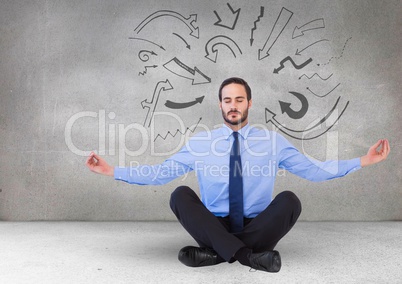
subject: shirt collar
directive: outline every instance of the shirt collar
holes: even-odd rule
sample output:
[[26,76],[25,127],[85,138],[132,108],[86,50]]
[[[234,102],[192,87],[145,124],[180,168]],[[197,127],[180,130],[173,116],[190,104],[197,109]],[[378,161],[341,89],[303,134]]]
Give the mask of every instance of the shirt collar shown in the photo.
[[[233,132],[234,131],[230,128],[225,124],[224,123],[221,129],[222,129],[222,134],[225,138],[227,141],[232,134]],[[243,138],[244,139],[246,140],[248,136],[250,126],[248,122],[244,127],[241,128],[238,132]]]

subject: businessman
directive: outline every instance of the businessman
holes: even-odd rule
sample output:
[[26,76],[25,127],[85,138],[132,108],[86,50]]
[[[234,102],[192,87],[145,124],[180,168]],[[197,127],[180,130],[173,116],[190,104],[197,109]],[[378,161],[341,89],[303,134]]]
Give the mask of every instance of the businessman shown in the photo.
[[191,171],[195,171],[198,181],[200,197],[189,186],[180,186],[171,193],[170,206],[180,223],[200,246],[186,246],[180,250],[178,258],[185,265],[195,267],[214,265],[219,263],[239,261],[243,265],[259,270],[270,272],[278,272],[282,266],[279,252],[273,249],[281,238],[286,235],[296,222],[302,210],[301,204],[297,196],[292,191],[284,191],[273,198],[275,177],[278,169],[283,169],[301,177],[313,181],[322,181],[344,176],[366,166],[385,160],[390,152],[388,140],[380,140],[369,149],[367,154],[361,157],[348,160],[330,161],[321,162],[312,160],[301,153],[279,133],[255,128],[248,124],[248,112],[252,105],[251,89],[245,80],[236,77],[224,80],[219,89],[219,107],[222,113],[223,121],[222,127],[194,135],[181,150],[160,164],[123,168],[113,167],[107,164],[104,159],[92,152],[86,162],[87,168],[96,173],[112,176],[117,180],[140,185],[164,184]]

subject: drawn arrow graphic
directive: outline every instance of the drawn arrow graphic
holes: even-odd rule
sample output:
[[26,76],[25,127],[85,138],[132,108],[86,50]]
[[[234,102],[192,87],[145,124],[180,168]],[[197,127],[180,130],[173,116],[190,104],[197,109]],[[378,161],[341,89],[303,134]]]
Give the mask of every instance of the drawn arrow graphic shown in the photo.
[[303,78],[304,77],[308,78],[310,80],[314,77],[316,76],[320,78],[321,80],[325,81],[332,77],[333,73],[326,78],[321,77],[318,73],[314,73],[313,75],[309,77],[308,75],[304,74],[303,75],[299,77],[299,80]]
[[220,45],[224,45],[228,47],[231,51],[235,58],[236,56],[236,52],[235,54],[234,49],[238,49],[236,50],[241,54],[243,53],[242,52],[236,42],[235,42],[230,38],[226,36],[222,35],[219,35],[212,38],[206,43],[205,47],[206,55],[205,57],[212,61],[216,63],[217,58],[218,54],[218,50],[214,48],[216,47],[214,46]]
[[190,35],[198,39],[199,37],[199,28],[193,23],[196,23],[197,19],[197,14],[192,14],[187,18],[186,18],[180,14],[174,11],[166,10],[160,10],[150,15],[139,24],[135,29],[138,35],[139,34],[143,28],[147,25],[152,21],[160,17],[172,17],[176,18],[186,24],[188,28],[189,28],[191,32]]
[[145,66],[145,70],[143,72],[139,72],[138,76],[139,75],[140,76],[141,75],[145,75],[147,73],[147,69],[150,68],[155,68],[159,67],[156,65],[152,65],[154,66]]
[[301,51],[302,52],[313,45],[317,44],[317,43],[325,41],[330,41],[326,39],[322,39],[324,40],[320,40],[315,42],[311,44],[299,51],[297,48],[295,55],[301,55]]
[[274,25],[269,36],[262,49],[259,49],[258,59],[261,60],[269,56],[269,52],[285,28],[293,14],[294,13],[290,11],[283,7],[277,19],[276,20]]
[[140,40],[148,42],[157,46],[163,50],[164,50],[166,51],[164,47],[163,46],[158,44],[146,39],[139,38],[133,37],[129,37],[129,39]]
[[150,55],[157,56],[157,54],[155,52],[146,50],[141,50],[138,55],[139,59],[144,62],[146,62],[150,59]]
[[161,93],[161,91],[166,91],[171,90],[174,88],[173,87],[167,78],[166,81],[160,81],[156,84],[151,101],[145,100],[141,101],[141,105],[143,109],[148,108],[147,114],[144,122],[144,126],[149,127],[150,127],[151,122]]
[[184,135],[189,131],[193,133],[194,133],[195,129],[197,128],[199,124],[202,119],[202,117],[200,117],[197,123],[191,131],[190,127],[186,127],[186,128],[183,132],[178,129],[173,133],[169,131],[167,132],[165,136],[163,136],[160,134],[159,134],[155,137],[154,142],[159,138],[166,140],[168,136],[171,136],[173,139],[179,132],[182,135]]
[[331,57],[328,61],[327,63],[321,64],[317,64],[317,66],[323,65],[324,66],[328,64],[333,60],[335,59],[339,59],[343,57],[343,54],[345,50],[346,46],[348,42],[348,41],[352,39],[352,37],[351,37],[347,39],[345,43],[341,52],[340,56],[335,57]]
[[307,98],[303,95],[299,93],[295,92],[288,92],[295,96],[299,99],[301,103],[301,107],[299,111],[295,111],[290,107],[292,103],[282,102],[284,101],[279,101],[282,113],[287,113],[289,117],[295,119],[299,119],[303,117],[306,113],[308,109],[309,105]]
[[298,69],[298,70],[303,68],[311,62],[312,62],[312,58],[310,58],[303,63],[299,65],[296,64],[290,56],[288,56],[282,60],[279,67],[274,69],[273,73],[274,73],[278,74],[280,70],[282,70],[284,68],[284,64],[286,61],[290,61],[295,68]]
[[[309,140],[317,138],[324,134],[332,128],[340,118],[343,114],[348,106],[349,100],[341,112],[337,117],[337,113],[334,112],[336,109],[341,97],[339,97],[330,112],[326,115],[320,120],[316,123],[308,128],[301,130],[297,130],[286,127],[277,121],[276,114],[267,108],[265,110],[265,115],[266,123],[270,122],[282,132],[287,135],[293,138],[300,140]],[[332,118],[333,123],[322,132],[320,134],[307,138],[302,135],[296,136],[301,133],[301,134],[312,131],[315,129],[319,129],[323,123],[330,119]]]
[[178,59],[175,56],[174,58],[163,65],[166,69],[175,74],[181,77],[192,80],[192,85],[202,84],[211,82],[211,79],[205,75],[196,67],[193,69],[183,63]]
[[218,20],[214,25],[234,30],[238,19],[240,14],[241,9],[239,8],[238,10],[234,11],[234,10],[230,5],[228,2],[227,4],[232,14],[228,13],[227,17],[225,17],[224,24],[221,18],[218,14],[217,11],[214,11],[215,14],[218,19]]
[[250,45],[251,46],[253,45],[254,39],[254,32],[257,28],[257,22],[261,21],[260,20],[264,15],[264,8],[262,5],[260,8],[260,14],[257,19],[258,20],[254,21],[254,26],[251,30]]
[[288,128],[282,124],[278,122],[276,118],[276,114],[268,109],[269,108],[264,109],[266,110],[265,115],[267,124],[269,121],[274,122],[275,126],[285,129],[291,132],[300,133],[313,130],[315,128],[326,121],[332,114],[336,108],[339,102],[341,97],[338,97],[338,98],[335,104],[328,114],[324,116],[321,120],[312,126],[308,128],[301,130],[297,130]]
[[336,89],[341,83],[338,83],[335,87],[326,94],[324,95],[318,95],[315,93],[308,87],[306,89],[314,95],[320,98],[326,97],[328,95]]
[[296,26],[294,30],[292,35],[292,39],[299,37],[304,35],[304,32],[317,29],[325,28],[324,18],[320,18],[309,22],[300,27],[300,28]]
[[178,37],[186,44],[186,49],[187,47],[190,51],[191,47],[185,40],[185,39],[178,34],[176,33],[174,33],[172,34]]
[[204,96],[196,98],[194,101],[183,103],[179,103],[173,102],[169,100],[166,101],[165,106],[172,109],[181,109],[190,107],[198,103],[201,104],[205,96]]

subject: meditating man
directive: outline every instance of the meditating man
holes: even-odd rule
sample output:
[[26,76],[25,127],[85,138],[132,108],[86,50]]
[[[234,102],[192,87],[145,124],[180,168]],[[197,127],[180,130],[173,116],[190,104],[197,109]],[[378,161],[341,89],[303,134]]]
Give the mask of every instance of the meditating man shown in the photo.
[[380,140],[370,148],[365,156],[348,160],[315,162],[301,153],[280,134],[272,131],[258,129],[248,124],[248,112],[252,105],[251,90],[246,81],[240,78],[229,78],[222,83],[219,90],[219,105],[223,118],[223,126],[217,129],[201,132],[193,136],[182,149],[159,165],[146,165],[124,168],[113,167],[107,164],[104,159],[92,152],[85,163],[92,172],[112,176],[117,180],[140,185],[164,184],[182,175],[194,170],[197,176],[201,198],[188,186],[180,186],[171,193],[170,206],[179,221],[200,247],[186,246],[179,251],[179,260],[185,265],[195,267],[214,265],[224,262],[238,261],[242,264],[255,269],[270,272],[278,272],[281,267],[280,254],[274,249],[280,239],[288,233],[297,220],[302,209],[299,199],[293,192],[286,190],[273,197],[275,177],[278,169],[283,169],[311,181],[322,181],[344,176],[366,166],[385,160],[391,150],[387,140]]

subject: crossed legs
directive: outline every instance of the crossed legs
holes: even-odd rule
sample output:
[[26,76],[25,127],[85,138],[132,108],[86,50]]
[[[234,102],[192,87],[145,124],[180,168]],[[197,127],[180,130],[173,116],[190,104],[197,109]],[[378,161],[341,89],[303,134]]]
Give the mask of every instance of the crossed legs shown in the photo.
[[219,218],[212,214],[203,204],[195,192],[190,188],[186,186],[180,186],[171,194],[170,205],[172,210],[181,224],[202,248],[208,248],[214,250],[222,261],[232,262],[236,260],[235,255],[241,249],[246,248],[255,253],[273,250],[278,242],[293,226],[296,222],[301,212],[301,205],[299,200],[295,194],[289,191],[285,191],[277,195],[276,197],[266,209],[253,219],[245,219],[245,226],[242,232],[234,234],[229,232],[229,218]]

